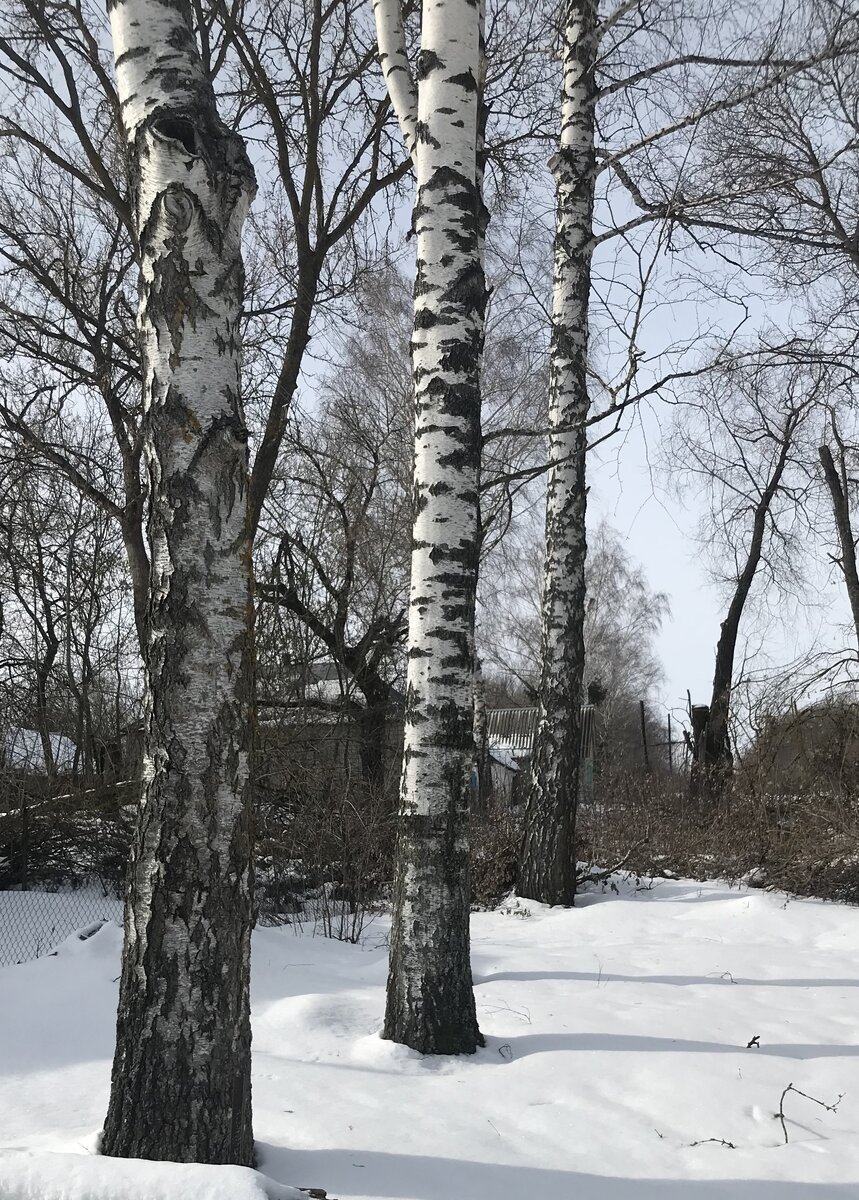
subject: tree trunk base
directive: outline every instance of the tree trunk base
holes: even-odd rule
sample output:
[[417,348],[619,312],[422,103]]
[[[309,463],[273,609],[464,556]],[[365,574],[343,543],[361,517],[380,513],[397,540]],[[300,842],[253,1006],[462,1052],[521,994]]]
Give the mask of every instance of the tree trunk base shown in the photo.
[[470,1055],[485,1046],[485,1040],[478,1027],[472,1004],[470,1012],[465,1012],[457,1023],[437,1024],[418,1019],[413,1012],[403,1009],[387,1014],[382,1034],[383,1038],[406,1046],[424,1055]]

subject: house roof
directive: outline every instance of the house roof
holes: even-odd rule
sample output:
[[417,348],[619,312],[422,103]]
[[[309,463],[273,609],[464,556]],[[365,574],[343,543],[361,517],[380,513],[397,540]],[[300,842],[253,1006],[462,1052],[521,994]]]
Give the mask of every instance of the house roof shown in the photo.
[[487,734],[490,747],[494,750],[504,749],[524,753],[530,753],[536,734],[538,711],[536,707],[523,708],[493,709],[487,710]]
[[[330,659],[308,663],[304,666],[302,680],[304,694],[326,704],[335,704],[347,695],[354,704],[361,705],[365,702],[350,669]],[[405,698],[398,688],[391,686],[390,691],[390,700],[393,705],[401,705]]]
[[[521,756],[530,754],[536,739],[539,711],[537,707],[493,709],[487,710],[487,735],[489,746],[493,751],[500,750],[511,751]],[[580,707],[582,754],[593,754],[595,728],[596,706],[592,704],[585,704]]]
[[332,681],[339,683],[340,679],[348,676],[350,673],[333,661],[328,660],[308,663],[306,670],[307,682],[312,683],[320,683]]

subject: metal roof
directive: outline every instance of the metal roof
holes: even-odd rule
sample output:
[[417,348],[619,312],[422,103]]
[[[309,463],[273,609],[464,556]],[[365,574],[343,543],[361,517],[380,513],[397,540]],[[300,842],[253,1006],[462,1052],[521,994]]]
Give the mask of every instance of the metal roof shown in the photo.
[[487,711],[487,734],[489,743],[493,747],[528,753],[532,750],[536,734],[538,711],[537,707],[525,708],[491,709]]
[[[536,737],[539,713],[538,707],[521,708],[491,709],[487,711],[487,736],[490,747],[508,750],[524,755],[531,754]],[[581,741],[582,753],[586,756],[593,753],[595,716],[595,706],[591,704],[581,705]]]

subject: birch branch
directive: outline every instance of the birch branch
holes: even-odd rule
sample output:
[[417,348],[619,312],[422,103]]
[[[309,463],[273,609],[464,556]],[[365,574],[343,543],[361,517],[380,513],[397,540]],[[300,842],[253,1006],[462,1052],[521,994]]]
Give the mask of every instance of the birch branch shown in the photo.
[[417,143],[417,114],[418,110],[417,89],[407,54],[401,0],[374,0],[374,10],[380,66],[390,99],[409,154],[413,156]]
[[734,69],[774,68],[789,69],[803,69],[816,60],[778,59],[765,57],[751,58],[736,58],[691,53],[674,57],[642,69],[629,76],[598,88],[598,99],[602,99],[625,89],[647,81],[667,71],[683,66],[710,66]]
[[836,56],[854,43],[852,41],[845,44],[830,42],[820,54],[792,63],[789,67],[770,76],[760,83],[731,97],[725,97],[690,114],[681,120],[656,130],[614,154],[598,150],[597,155],[603,159],[598,168],[598,172],[615,167],[616,163],[666,137],[698,124],[706,118],[734,109],[756,98],[812,66]]

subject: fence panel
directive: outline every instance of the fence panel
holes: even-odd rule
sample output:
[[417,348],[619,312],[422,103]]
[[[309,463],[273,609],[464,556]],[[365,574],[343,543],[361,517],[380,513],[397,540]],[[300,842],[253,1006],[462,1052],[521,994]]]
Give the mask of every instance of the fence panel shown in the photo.
[[58,892],[0,890],[0,966],[13,965],[49,954],[71,934],[105,920],[122,921],[122,901],[114,896],[106,895],[100,887],[83,888]]

